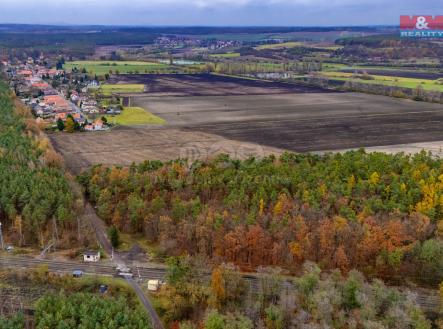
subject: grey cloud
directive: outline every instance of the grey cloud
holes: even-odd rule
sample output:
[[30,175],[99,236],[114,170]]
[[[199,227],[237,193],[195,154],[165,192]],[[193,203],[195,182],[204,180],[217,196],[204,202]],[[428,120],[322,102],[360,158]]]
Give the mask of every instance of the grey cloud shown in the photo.
[[443,14],[443,2],[432,0],[423,0],[419,2],[415,0],[370,0],[212,0],[59,0],[0,0],[0,23],[82,24],[135,25],[298,25],[341,25],[398,24],[400,14]]

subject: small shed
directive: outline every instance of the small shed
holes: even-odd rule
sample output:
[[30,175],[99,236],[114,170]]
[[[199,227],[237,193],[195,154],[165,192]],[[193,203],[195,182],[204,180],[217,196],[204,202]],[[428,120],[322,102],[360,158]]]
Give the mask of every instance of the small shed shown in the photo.
[[100,252],[98,251],[87,251],[83,254],[84,262],[98,262],[100,259]]
[[148,290],[154,292],[158,291],[161,287],[163,284],[164,283],[160,280],[149,280],[148,283]]

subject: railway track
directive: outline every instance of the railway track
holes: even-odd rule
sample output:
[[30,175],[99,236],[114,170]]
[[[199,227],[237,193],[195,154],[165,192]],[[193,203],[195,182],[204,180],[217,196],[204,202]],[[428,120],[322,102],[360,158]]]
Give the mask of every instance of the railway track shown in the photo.
[[[114,276],[117,274],[115,266],[107,264],[99,264],[93,263],[89,264],[77,262],[72,262],[32,259],[33,258],[0,257],[0,268],[20,268],[25,269],[32,268],[36,268],[43,265],[48,267],[49,271],[57,273],[71,273],[75,270],[80,270],[87,274],[93,275]],[[404,292],[408,289],[415,294],[415,298],[417,302],[424,311],[428,313],[438,313],[441,307],[438,290],[419,288],[412,290],[409,288],[395,287]],[[148,280],[164,279],[166,275],[166,269],[163,267],[151,266],[153,267],[132,266],[132,271],[135,279]],[[250,287],[251,293],[258,293],[260,289],[259,277],[249,274],[242,275]],[[282,286],[286,289],[294,289],[292,283],[285,279]],[[127,280],[134,288],[139,296],[142,290],[135,289],[136,282],[133,280]],[[155,317],[155,315],[151,314],[150,315]]]

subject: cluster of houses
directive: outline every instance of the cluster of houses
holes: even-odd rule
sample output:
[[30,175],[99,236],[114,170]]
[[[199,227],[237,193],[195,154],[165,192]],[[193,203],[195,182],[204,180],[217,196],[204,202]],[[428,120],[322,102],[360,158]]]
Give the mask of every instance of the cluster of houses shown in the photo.
[[164,48],[175,48],[183,46],[188,46],[186,47],[195,46],[200,46],[202,40],[198,39],[181,36],[161,36],[163,37],[158,37],[154,42],[155,45],[160,46]]
[[232,47],[240,46],[240,42],[233,40],[224,40],[208,39],[204,39],[204,40],[196,38],[180,36],[163,36],[159,37],[154,41],[155,45],[165,48],[191,47],[206,47],[210,50],[214,50]]
[[218,50],[226,48],[230,48],[237,47],[241,44],[237,41],[227,40],[208,40],[205,45],[208,49],[209,50]]
[[89,95],[88,90],[91,86],[97,87],[100,84],[96,81],[87,81],[83,83],[82,88],[77,91],[70,91],[69,86],[62,84],[55,89],[51,83],[54,79],[65,80],[64,77],[65,72],[63,70],[49,69],[42,65],[35,63],[30,59],[24,63],[16,65],[12,65],[5,61],[1,61],[10,79],[11,86],[23,102],[29,106],[37,118],[52,125],[56,125],[59,120],[65,122],[69,116],[87,131],[105,130],[109,128],[106,123],[99,119],[93,121],[92,123],[87,120],[87,115],[99,116],[102,114],[106,114],[110,111],[114,114],[120,114],[113,109],[99,108],[96,100]]

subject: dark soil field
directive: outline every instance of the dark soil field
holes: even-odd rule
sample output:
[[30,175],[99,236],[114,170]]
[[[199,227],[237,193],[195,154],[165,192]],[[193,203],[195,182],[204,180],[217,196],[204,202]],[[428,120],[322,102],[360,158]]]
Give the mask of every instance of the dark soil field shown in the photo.
[[399,144],[443,140],[443,105],[356,93],[314,93],[309,94],[260,95],[250,96],[200,97],[167,97],[138,97],[133,100],[134,105],[143,107],[167,120],[170,126],[178,126],[190,131],[198,131],[223,136],[224,138],[270,146],[300,152]]
[[291,84],[275,82],[269,82],[261,80],[244,79],[218,75],[206,74],[196,74],[192,75],[182,74],[141,74],[137,75],[113,75],[108,83],[146,84],[146,93],[150,96],[218,96],[241,95],[287,94],[288,93],[306,93],[329,92],[320,88],[301,86]]
[[272,153],[280,153],[286,150],[298,152],[335,150],[365,147],[443,141],[443,105],[357,93],[337,93],[289,85],[216,76],[213,83],[209,82],[212,76],[155,76],[147,75],[144,82],[153,81],[152,88],[153,92],[130,97],[132,105],[142,107],[168,121],[164,127],[147,126],[127,127],[118,127],[109,132],[67,134],[63,133],[50,135],[54,145],[64,156],[68,165],[76,173],[93,164],[102,163],[108,165],[127,165],[149,159],[169,160],[177,158],[204,159],[220,153],[227,153],[234,157],[244,158],[250,155],[261,156]]

